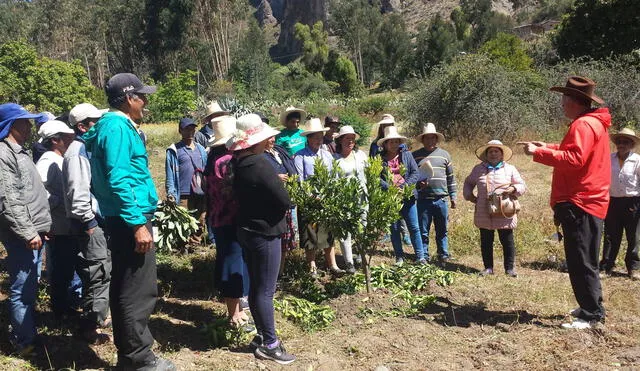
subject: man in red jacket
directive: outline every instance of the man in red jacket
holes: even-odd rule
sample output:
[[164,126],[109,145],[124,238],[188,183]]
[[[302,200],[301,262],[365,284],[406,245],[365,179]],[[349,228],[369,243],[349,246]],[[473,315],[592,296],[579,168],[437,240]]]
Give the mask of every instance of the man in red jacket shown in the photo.
[[549,144],[537,141],[523,142],[525,154],[533,156],[533,161],[554,167],[550,203],[554,211],[554,219],[562,225],[564,236],[564,246],[570,279],[574,294],[580,307],[570,312],[575,321],[561,325],[565,328],[586,329],[604,321],[605,310],[602,304],[602,292],[598,269],[598,259],[604,219],[606,215],[609,201],[610,170],[608,129],[611,125],[611,117],[608,108],[591,108],[592,101],[603,105],[603,100],[594,94],[595,83],[588,78],[575,76],[569,79],[564,87],[553,87],[549,90],[562,93],[561,103],[565,116],[572,120],[567,133],[560,144]]

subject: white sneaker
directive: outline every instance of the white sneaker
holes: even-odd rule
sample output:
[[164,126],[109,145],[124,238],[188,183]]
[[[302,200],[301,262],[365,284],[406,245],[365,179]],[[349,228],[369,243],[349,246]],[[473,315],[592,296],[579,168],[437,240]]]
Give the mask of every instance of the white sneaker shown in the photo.
[[584,320],[579,318],[577,318],[571,323],[567,323],[561,324],[562,328],[569,329],[576,329],[580,330],[585,329],[589,329],[592,327],[590,323],[590,322]]
[[575,308],[567,313],[573,317],[578,317],[579,313],[580,315],[581,308],[579,307]]

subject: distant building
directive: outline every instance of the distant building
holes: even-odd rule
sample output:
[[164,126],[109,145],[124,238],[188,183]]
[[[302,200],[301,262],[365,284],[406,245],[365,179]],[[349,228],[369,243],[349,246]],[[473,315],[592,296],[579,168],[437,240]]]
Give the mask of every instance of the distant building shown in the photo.
[[527,24],[518,26],[513,28],[515,34],[519,37],[524,40],[530,40],[542,35],[547,32],[555,28],[561,21],[555,20],[546,20],[538,23]]

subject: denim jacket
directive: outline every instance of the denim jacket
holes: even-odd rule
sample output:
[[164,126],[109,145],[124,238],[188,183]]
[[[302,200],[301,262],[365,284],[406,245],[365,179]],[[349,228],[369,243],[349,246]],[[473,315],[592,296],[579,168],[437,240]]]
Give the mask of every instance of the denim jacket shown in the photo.
[[[405,181],[404,185],[409,185],[417,183],[419,176],[417,163],[415,161],[411,152],[407,150],[406,146],[401,146],[399,149],[400,158],[406,170],[404,177]],[[383,173],[381,175],[381,185],[384,190],[389,189],[389,184]],[[385,152],[381,152],[379,154],[382,158],[384,167],[388,167],[388,161],[384,157]],[[417,199],[417,190],[414,189],[413,194]]]
[[[180,199],[181,190],[180,189],[179,166],[177,149],[176,144],[173,144],[167,148],[166,155],[165,172],[166,170],[166,194],[175,196],[176,201]],[[207,162],[207,154],[204,147],[197,143],[195,143],[196,147],[201,155],[202,163],[196,165],[200,165],[200,169],[204,170]]]

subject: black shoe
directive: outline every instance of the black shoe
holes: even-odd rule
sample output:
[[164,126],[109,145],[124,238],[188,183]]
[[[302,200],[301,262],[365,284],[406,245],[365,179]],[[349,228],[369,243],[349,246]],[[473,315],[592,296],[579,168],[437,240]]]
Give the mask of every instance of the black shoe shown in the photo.
[[354,258],[354,266],[361,266],[362,264],[362,259],[359,255],[355,255]]
[[505,274],[511,277],[516,278],[518,276],[516,272],[514,271],[516,270],[510,269],[508,270],[506,270]]
[[356,270],[353,263],[347,263],[346,265],[345,272],[348,274],[352,275],[356,273]]
[[261,346],[263,346],[263,336],[260,334],[256,334],[252,340],[251,341],[249,345],[250,348],[255,350],[257,348]]
[[135,370],[137,371],[177,371],[177,368],[173,362],[167,359],[157,357],[153,362],[142,367]]
[[254,354],[258,359],[275,361],[279,364],[286,365],[291,363],[296,360],[295,356],[287,353],[284,347],[281,342],[277,346],[273,348],[269,348],[264,345],[257,347]]

